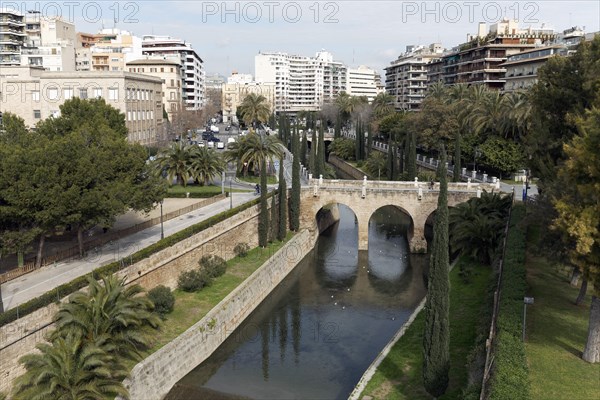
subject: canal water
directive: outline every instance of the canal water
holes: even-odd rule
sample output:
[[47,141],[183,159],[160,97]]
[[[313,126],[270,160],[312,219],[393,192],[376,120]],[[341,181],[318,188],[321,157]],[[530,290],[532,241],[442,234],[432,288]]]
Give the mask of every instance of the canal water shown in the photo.
[[402,325],[425,295],[423,272],[426,256],[408,255],[406,234],[410,221],[408,217],[393,207],[383,207],[372,216],[369,228],[369,251],[358,251],[358,232],[354,214],[347,206],[339,205],[340,221],[321,235],[314,249],[224,343],[212,356],[179,381],[167,396],[168,400],[209,399],[346,399],[366,369],[385,345]]

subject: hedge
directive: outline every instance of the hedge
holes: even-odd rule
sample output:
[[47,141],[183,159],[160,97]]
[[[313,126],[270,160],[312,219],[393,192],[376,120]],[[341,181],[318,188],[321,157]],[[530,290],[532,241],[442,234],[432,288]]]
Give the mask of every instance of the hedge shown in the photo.
[[[133,264],[196,234],[245,210],[258,204],[260,199],[257,198],[232,209],[225,211],[184,229],[157,242],[133,254],[125,259],[111,263],[93,270],[89,275],[93,276],[96,279],[111,275]],[[5,325],[46,306],[89,285],[87,279],[88,273],[53,289],[16,307],[6,311],[0,315],[0,327]],[[268,194],[268,198],[278,192],[275,190]]]
[[530,398],[530,385],[524,344],[522,340],[522,323],[523,301],[527,289],[525,263],[526,243],[526,228],[522,223],[525,213],[525,207],[521,205],[513,207],[507,240],[502,279],[497,324],[497,333],[493,350],[494,363],[488,388],[488,399],[493,400],[526,400]]

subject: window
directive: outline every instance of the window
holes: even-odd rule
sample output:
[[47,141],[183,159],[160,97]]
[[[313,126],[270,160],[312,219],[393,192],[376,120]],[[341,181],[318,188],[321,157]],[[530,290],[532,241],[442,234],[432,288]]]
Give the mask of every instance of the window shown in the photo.
[[38,91],[32,91],[32,101],[39,102],[40,100],[40,92]]
[[176,100],[176,94],[175,92],[171,92],[170,95],[170,100]]
[[174,68],[170,68],[170,72],[173,73],[174,72]]
[[88,95],[87,88],[83,88],[79,90],[79,95],[80,99],[87,99],[88,97]]
[[118,101],[118,89],[116,88],[109,88],[108,91],[108,98],[109,100]]
[[174,85],[174,79],[171,79],[170,82],[170,86],[173,87]]
[[141,111],[138,110],[137,113],[137,120],[141,120]]
[[47,92],[48,100],[55,101],[53,100],[58,100],[59,96],[58,88],[48,88]]
[[127,120],[130,121],[131,121],[132,116],[131,115],[131,111],[127,111]]
[[159,72],[164,72],[164,68],[161,67],[161,71]]
[[101,98],[102,96],[102,88],[94,88],[93,91],[93,98]]
[[141,98],[141,91],[139,90],[136,91],[136,96],[137,100],[140,100]]
[[119,71],[120,70],[119,67],[114,67],[113,65],[112,70],[113,71]]
[[71,88],[65,88],[64,91],[64,99],[67,100],[71,99],[73,96],[73,89]]
[[33,110],[34,118],[37,119],[41,119],[41,111],[39,110]]

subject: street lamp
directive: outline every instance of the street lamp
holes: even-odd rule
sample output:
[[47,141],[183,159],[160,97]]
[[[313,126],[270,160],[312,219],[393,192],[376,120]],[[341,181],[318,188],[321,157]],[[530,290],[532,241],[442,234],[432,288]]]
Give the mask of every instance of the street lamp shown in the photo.
[[248,176],[247,175],[247,168],[248,162],[244,162],[244,177]]
[[232,178],[230,177],[229,187],[230,191],[229,190],[230,204],[230,209],[232,209]]
[[160,211],[161,215],[160,219],[161,225],[161,240],[164,239],[164,234],[163,217],[163,200],[161,200],[160,203]]

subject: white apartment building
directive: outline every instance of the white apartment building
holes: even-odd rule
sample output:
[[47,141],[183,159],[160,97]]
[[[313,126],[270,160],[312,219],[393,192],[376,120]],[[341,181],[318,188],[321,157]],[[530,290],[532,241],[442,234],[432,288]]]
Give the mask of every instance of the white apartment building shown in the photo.
[[256,82],[275,85],[275,112],[319,111],[324,101],[333,99],[340,92],[346,90],[346,68],[342,63],[335,61],[330,53],[322,51],[317,53],[315,57],[310,57],[291,55],[286,53],[274,52],[261,53],[255,56],[255,76]]
[[32,128],[40,121],[49,117],[60,115],[60,107],[65,101],[77,96],[82,99],[103,98],[110,105],[124,113],[128,132],[128,140],[146,145],[152,145],[164,139],[162,104],[162,84],[160,79],[152,76],[126,72],[94,71],[57,72],[47,71],[39,67],[16,66],[14,67],[3,67],[0,71],[0,111],[13,113],[24,119],[26,125]]
[[443,50],[440,44],[433,44],[427,47],[423,46],[407,46],[407,50],[395,60],[391,62],[391,65],[385,68],[386,74],[385,84],[386,92],[395,97],[395,110],[404,110],[411,111],[418,110],[421,102],[425,96],[428,78],[427,73],[427,64],[442,57]]
[[182,109],[183,92],[182,87],[181,71],[180,64],[176,61],[171,59],[155,58],[147,58],[127,62],[127,71],[134,73],[139,73],[156,77],[162,80],[162,94],[161,101],[170,121],[172,122],[176,113]]
[[0,67],[15,65],[21,65],[21,48],[25,41],[26,36],[25,29],[26,25],[22,14],[9,8],[0,8]]
[[235,71],[227,78],[227,83],[230,84],[241,84],[239,85],[248,84],[254,82],[254,77],[250,74],[241,74]]
[[76,69],[82,71],[125,71],[127,62],[142,58],[142,39],[134,35],[130,32],[114,28],[103,29],[96,34],[78,33],[76,51]]
[[142,51],[144,56],[158,56],[169,59],[172,59],[180,63],[185,107],[189,110],[198,110],[202,108],[204,104],[205,94],[205,71],[203,65],[203,61],[194,49],[190,43],[168,36],[145,35],[142,39]]
[[381,83],[381,77],[376,71],[366,66],[361,65],[357,68],[348,68],[347,73],[347,79],[346,92],[352,96],[363,96],[367,97],[369,102],[372,102],[375,97],[383,90]]
[[47,18],[49,17],[42,17],[39,11],[31,11],[25,15],[25,19],[26,26],[25,30],[27,37],[25,42],[21,50],[21,65],[26,66],[39,66],[50,71],[75,71],[75,54],[76,36],[75,25],[59,17]]

